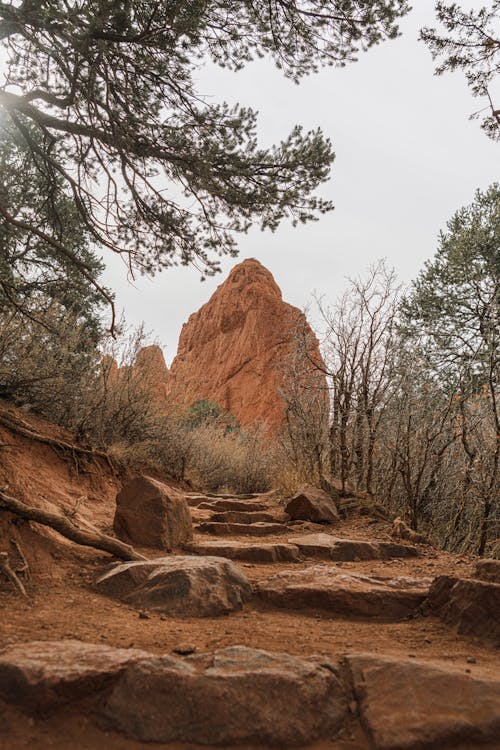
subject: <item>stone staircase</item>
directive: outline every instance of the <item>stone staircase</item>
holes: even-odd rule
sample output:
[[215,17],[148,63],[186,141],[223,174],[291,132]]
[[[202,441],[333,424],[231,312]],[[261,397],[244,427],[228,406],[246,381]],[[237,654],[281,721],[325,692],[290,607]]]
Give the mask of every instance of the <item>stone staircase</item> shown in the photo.
[[[423,545],[394,544],[383,521],[365,516],[356,503],[344,503],[339,520],[332,524],[289,518],[281,501],[272,494],[238,496],[192,493],[185,496],[193,520],[194,537],[180,553],[111,566],[99,574],[95,590],[164,623],[183,622],[187,638],[197,630],[197,622],[207,621],[209,631],[231,633],[229,645],[197,651],[196,645],[173,650],[183,657],[66,641],[25,644],[0,653],[0,698],[16,703],[33,718],[60,710],[62,695],[76,706],[80,700],[97,722],[123,739],[123,750],[138,750],[145,743],[160,743],[162,748],[190,747],[288,748],[300,746],[318,750],[472,750],[481,748],[500,749],[500,652],[500,562],[477,567]],[[272,649],[250,646],[269,623],[282,647]],[[343,648],[333,654],[324,645],[344,632]],[[434,641],[457,645],[453,652],[438,647],[428,656]],[[465,660],[464,648],[479,655]]]

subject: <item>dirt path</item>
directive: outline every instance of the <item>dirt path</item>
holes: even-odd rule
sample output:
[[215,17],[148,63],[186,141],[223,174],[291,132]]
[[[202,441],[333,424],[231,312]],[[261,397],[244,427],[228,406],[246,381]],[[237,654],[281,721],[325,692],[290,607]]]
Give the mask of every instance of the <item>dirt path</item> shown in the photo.
[[[119,647],[136,647],[155,654],[173,654],[179,645],[186,644],[199,653],[234,645],[241,645],[305,657],[316,654],[326,655],[336,662],[346,653],[363,653],[398,656],[403,658],[450,665],[464,673],[473,674],[477,671],[498,679],[500,672],[500,652],[475,639],[457,636],[454,630],[433,617],[418,616],[394,622],[375,621],[365,618],[339,617],[320,610],[280,609],[255,599],[239,612],[216,618],[177,618],[153,612],[144,612],[96,593],[91,589],[97,573],[109,559],[91,551],[72,549],[53,562],[58,574],[36,572],[30,601],[24,601],[0,583],[0,647],[35,640],[56,640],[73,639]],[[82,710],[64,709],[48,719],[30,719],[10,705],[0,703],[0,749],[5,750],[37,749],[74,750],[137,750],[151,746],[98,728]],[[433,578],[438,575],[470,576],[474,563],[472,558],[447,554],[421,545],[418,558],[340,562],[320,562],[333,570],[388,577]],[[253,542],[284,543],[306,533],[326,532],[345,539],[388,541],[388,526],[369,517],[355,516],[329,528],[308,524],[291,526],[286,535],[270,536]],[[371,744],[354,717],[340,739],[320,742],[309,746],[310,750],[366,750]],[[311,566],[311,561],[266,564],[236,562],[252,582],[257,583],[279,572],[297,572]],[[200,746],[155,743],[153,747],[175,749],[194,749]],[[251,543],[253,538],[232,535],[223,539]],[[205,534],[197,534],[195,542],[221,538]],[[195,521],[204,515],[192,508]]]

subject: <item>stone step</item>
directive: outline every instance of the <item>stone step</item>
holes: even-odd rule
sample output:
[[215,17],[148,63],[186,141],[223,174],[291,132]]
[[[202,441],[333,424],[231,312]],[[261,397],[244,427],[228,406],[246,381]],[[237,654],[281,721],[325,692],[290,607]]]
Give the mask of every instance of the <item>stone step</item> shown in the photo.
[[394,558],[404,558],[415,557],[419,555],[418,549],[412,546],[385,542],[371,542],[339,538],[325,533],[319,533],[289,538],[288,542],[297,546],[302,554],[306,557],[326,560],[341,561],[384,560]]
[[186,501],[189,507],[199,507],[203,503],[207,503],[208,499],[206,495],[185,495]]
[[[307,658],[235,646],[181,659],[167,655],[156,657],[150,653],[67,641],[63,642],[34,642],[8,648],[0,654],[0,698],[35,716],[56,711],[62,703],[70,703],[75,713],[77,701],[87,701],[79,706],[82,718],[118,732],[134,741],[153,743],[182,743],[183,747],[205,745],[215,746],[290,747],[337,736],[346,723],[348,712],[345,687],[337,674],[335,665],[327,659]],[[31,721],[32,748],[53,746],[35,740]],[[104,734],[99,746],[107,747]]]
[[[33,641],[26,643],[11,645],[0,652],[0,697],[4,700],[18,705],[27,713],[44,716],[66,704],[97,694],[104,686],[110,686],[127,665],[135,661],[150,658],[150,653],[132,648],[113,648],[106,645],[85,643],[77,640],[61,640],[59,641]],[[42,746],[35,742],[30,746],[41,748]],[[0,740],[0,746],[7,748]]]
[[206,493],[206,497],[210,498],[219,499],[244,500],[248,500],[258,498],[262,496],[261,494],[257,493],[245,493],[236,495],[232,493]]
[[260,522],[251,524],[210,522],[199,523],[195,529],[201,533],[205,533],[217,536],[240,536],[238,535],[263,536],[287,533],[288,529],[286,525],[278,523],[268,523]]
[[258,523],[274,523],[284,521],[283,514],[279,518],[278,513],[253,512],[231,511],[225,511],[212,514],[211,521],[226,523],[251,524]]
[[424,614],[431,614],[439,617],[448,625],[456,627],[459,633],[480,638],[491,643],[495,647],[500,648],[500,583],[469,579],[461,579],[449,576],[439,576],[433,581],[428,597],[423,606]]
[[277,607],[295,610],[303,610],[310,615],[319,610],[343,617],[362,617],[393,621],[412,615],[427,597],[432,579],[417,579],[406,577],[391,578],[350,573],[334,567],[325,565],[318,565],[295,571],[287,571],[255,583],[254,593],[264,601]]
[[256,502],[249,500],[247,501],[222,499],[208,502],[203,502],[199,507],[203,509],[213,510],[215,512],[234,511],[253,512],[265,511],[268,509],[268,505],[260,502]]
[[253,543],[234,541],[205,541],[190,544],[186,550],[194,554],[203,555],[214,555],[228,558],[234,560],[261,563],[298,562],[302,560],[298,547],[293,544],[287,543]]
[[431,664],[413,659],[407,660],[370,654],[347,655],[345,660],[351,679],[362,723],[368,730],[375,750],[436,750],[459,747],[463,750],[477,750],[481,747],[493,749],[500,747],[500,680],[474,667],[474,674],[465,674],[463,669],[444,664]]
[[[184,658],[68,640],[58,641],[35,641],[7,646],[0,653],[0,698],[29,716],[29,747],[52,747],[42,720],[68,706],[74,719],[94,724],[97,744],[106,748],[106,735],[99,735],[99,726],[120,733],[134,742],[180,744],[184,746],[281,747],[337,745],[335,738],[343,737],[342,746],[354,746],[349,738],[353,716],[359,716],[370,740],[355,746],[377,750],[436,750],[449,748],[498,750],[500,733],[500,679],[489,669],[476,665],[468,675],[462,665],[450,665],[449,661],[431,662],[372,653],[349,653],[336,662],[323,655],[300,657],[237,645]],[[2,712],[2,727],[7,716]]]

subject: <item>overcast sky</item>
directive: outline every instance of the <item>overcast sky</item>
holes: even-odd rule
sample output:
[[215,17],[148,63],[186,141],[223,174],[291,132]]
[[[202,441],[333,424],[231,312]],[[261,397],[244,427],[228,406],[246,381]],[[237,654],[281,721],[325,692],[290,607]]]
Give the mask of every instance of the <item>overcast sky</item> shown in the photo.
[[[261,61],[236,74],[210,66],[199,73],[199,90],[215,99],[251,106],[259,111],[260,134],[264,145],[282,139],[297,122],[310,129],[319,125],[332,140],[336,154],[330,181],[323,186],[322,194],[335,202],[335,211],[316,222],[295,229],[284,223],[275,234],[255,230],[240,239],[240,257],[223,262],[224,273],[202,283],[193,269],[170,269],[150,280],[140,278],[132,286],[120,261],[113,258],[106,273],[106,282],[116,291],[118,304],[131,324],[143,322],[163,346],[168,363],[174,357],[182,323],[208,299],[233,265],[248,257],[256,257],[272,272],[286,300],[302,308],[314,291],[333,299],[344,289],[345,277],[364,273],[369,264],[385,256],[404,280],[410,280],[436,250],[438,233],[457,208],[470,202],[477,188],[485,188],[498,177],[499,149],[468,116],[483,104],[471,97],[462,74],[433,77],[433,62],[425,45],[417,40],[420,26],[434,23],[433,0],[415,0],[416,8],[402,24],[402,38],[385,43],[361,56],[358,62],[343,69],[326,69],[297,86],[283,78],[270,61]],[[480,7],[483,3],[464,0],[464,5]]]

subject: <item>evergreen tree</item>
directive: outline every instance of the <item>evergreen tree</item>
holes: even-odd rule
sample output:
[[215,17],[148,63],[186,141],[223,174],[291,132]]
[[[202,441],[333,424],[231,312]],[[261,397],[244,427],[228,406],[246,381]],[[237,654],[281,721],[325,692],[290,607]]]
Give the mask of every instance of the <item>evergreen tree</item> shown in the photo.
[[[0,215],[0,312],[4,314],[16,311],[46,327],[57,325],[56,309],[60,309],[61,320],[69,314],[75,320],[86,324],[95,342],[99,338],[101,331],[101,314],[104,296],[111,300],[110,294],[97,282],[103,270],[103,264],[92,248],[91,237],[74,203],[63,191],[63,178],[56,172],[47,170],[41,155],[46,144],[37,141],[38,134],[32,126],[28,131],[28,136],[39,149],[38,154],[29,148],[23,134],[4,121],[0,121],[0,202],[14,219],[10,222]],[[50,317],[44,314],[50,308]]]
[[448,223],[447,231],[441,233],[438,251],[434,259],[428,262],[414,283],[413,288],[404,305],[404,328],[406,335],[417,341],[427,364],[439,379],[449,384],[451,388],[463,387],[464,383],[477,390],[490,381],[494,393],[498,390],[500,378],[500,186],[494,183],[485,193],[478,190],[473,203],[459,210]]
[[[71,0],[0,0],[0,36],[8,57],[5,82],[0,91],[0,112],[20,131],[47,175],[58,173],[90,233],[105,247],[128,254],[131,266],[149,273],[176,263],[193,264],[205,272],[215,272],[221,253],[236,254],[235,232],[248,230],[253,222],[274,230],[285,216],[296,222],[306,222],[333,207],[313,193],[327,179],[334,156],[331,144],[319,129],[305,134],[298,126],[277,146],[260,148],[256,136],[256,113],[248,108],[211,103],[196,90],[193,73],[207,59],[236,71],[257,57],[268,56],[294,81],[326,64],[343,65],[355,59],[357,53],[397,34],[397,20],[409,10],[406,0],[226,0]],[[1,200],[0,215],[15,227],[16,217]],[[57,234],[46,233],[57,252],[62,252]],[[31,233],[43,239],[36,221],[30,221]]]
[[500,0],[490,0],[489,5],[465,11],[459,4],[440,1],[436,3],[436,15],[441,28],[423,28],[420,36],[428,45],[434,58],[441,58],[441,62],[436,69],[438,76],[447,71],[460,70],[464,72],[469,86],[474,96],[483,99],[486,106],[472,116],[483,116],[482,126],[489,136],[496,140],[500,139],[500,110],[495,104],[493,92],[500,68],[500,38],[499,31],[500,9]]

